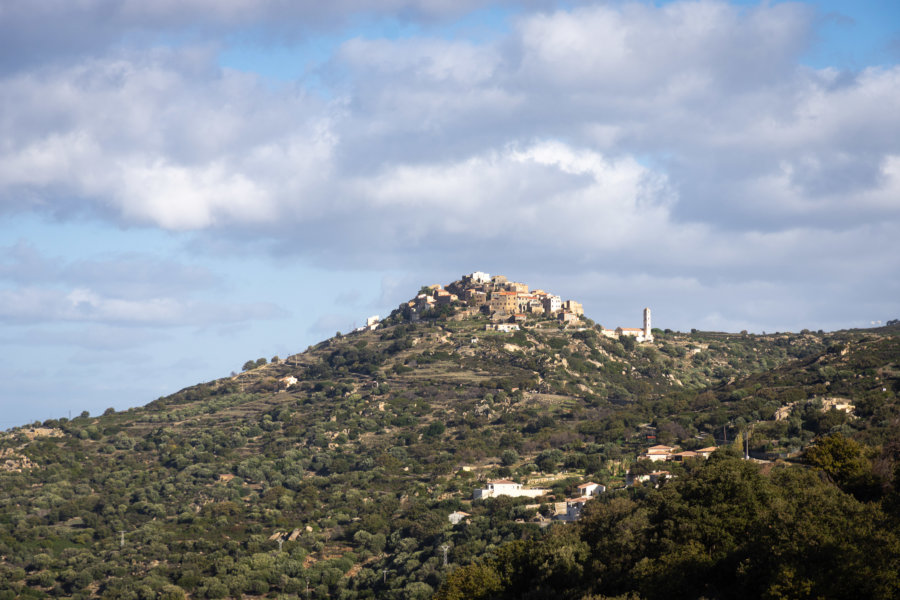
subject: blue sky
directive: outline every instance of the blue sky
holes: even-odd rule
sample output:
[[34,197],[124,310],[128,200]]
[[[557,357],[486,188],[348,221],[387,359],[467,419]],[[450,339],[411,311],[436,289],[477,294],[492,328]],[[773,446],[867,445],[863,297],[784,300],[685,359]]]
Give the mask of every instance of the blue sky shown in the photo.
[[657,327],[766,331],[858,327],[900,316],[900,4],[885,0],[796,2],[522,2],[393,0],[296,3],[187,0],[179,3],[100,0],[71,3],[13,0],[0,7],[0,408],[0,428],[75,413],[140,405],[188,385],[227,375],[251,358],[287,355],[393,308],[426,283],[446,283],[473,269],[500,273],[584,302],[588,315],[606,326],[637,324],[642,306],[652,306]]

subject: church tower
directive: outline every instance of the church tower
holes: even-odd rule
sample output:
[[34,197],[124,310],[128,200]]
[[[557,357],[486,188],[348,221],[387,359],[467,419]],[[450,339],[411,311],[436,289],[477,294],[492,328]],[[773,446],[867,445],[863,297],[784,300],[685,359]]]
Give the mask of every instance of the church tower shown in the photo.
[[649,308],[644,308],[643,313],[643,336],[645,341],[653,341],[651,330],[651,312]]

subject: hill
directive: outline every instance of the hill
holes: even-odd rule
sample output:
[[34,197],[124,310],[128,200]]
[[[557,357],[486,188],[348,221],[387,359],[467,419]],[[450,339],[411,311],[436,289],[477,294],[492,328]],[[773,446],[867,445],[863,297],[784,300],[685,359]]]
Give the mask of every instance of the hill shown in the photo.
[[[490,296],[464,298],[462,281],[426,289],[375,327],[335,337],[285,359],[248,361],[243,372],[194,386],[132,410],[48,421],[7,432],[0,441],[0,597],[207,598],[268,596],[423,598],[456,592],[447,574],[493,564],[514,540],[536,550],[557,536],[580,531],[569,525],[547,525],[554,512],[588,478],[605,485],[611,492],[589,505],[642,501],[670,491],[713,467],[698,460],[665,463],[671,480],[658,491],[626,484],[627,475],[646,473],[649,462],[636,460],[650,445],[669,444],[688,451],[716,445],[737,453],[728,442],[745,438],[754,457],[795,460],[809,443],[837,433],[860,441],[867,480],[821,482],[831,490],[877,511],[892,497],[900,386],[900,341],[895,326],[875,330],[761,335],[653,330],[653,342],[638,343],[630,335],[613,335],[582,315],[564,319],[553,313],[482,310]],[[472,501],[473,491],[500,477],[552,490],[540,500],[504,497]],[[648,594],[643,583],[606,590]],[[589,586],[574,585],[572,598],[597,591]],[[454,510],[469,515],[456,525],[447,520]],[[518,326],[518,331],[496,331],[502,321]],[[792,473],[812,473],[805,467],[777,468]],[[754,481],[744,460],[740,477]]]

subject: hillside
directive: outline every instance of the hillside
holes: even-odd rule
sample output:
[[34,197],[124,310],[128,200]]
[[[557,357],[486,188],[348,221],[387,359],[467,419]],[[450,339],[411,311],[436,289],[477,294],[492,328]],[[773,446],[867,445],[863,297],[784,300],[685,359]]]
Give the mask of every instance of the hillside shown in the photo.
[[[753,456],[794,459],[817,437],[837,433],[864,443],[873,466],[868,496],[853,501],[881,502],[890,497],[900,390],[900,338],[895,326],[876,330],[763,335],[653,330],[653,342],[640,343],[626,335],[613,338],[592,320],[537,313],[506,319],[481,308],[490,296],[439,300],[436,288],[427,289],[375,327],[332,338],[288,358],[248,362],[242,373],[200,384],[126,412],[48,421],[7,432],[0,440],[0,597],[210,598],[258,596],[429,598],[445,584],[449,572],[489,560],[514,540],[543,544],[565,525],[546,526],[555,506],[589,478],[608,486],[612,500],[637,502],[652,491],[638,486],[625,489],[626,473],[647,471],[637,456],[656,443],[688,450],[724,444],[748,435]],[[473,491],[499,476],[552,490],[535,505],[522,497],[472,501]],[[708,466],[666,463],[671,475],[687,481]],[[447,515],[461,509],[470,517],[452,526]],[[518,323],[519,331],[495,331],[499,322]],[[596,591],[578,586],[577,595]]]

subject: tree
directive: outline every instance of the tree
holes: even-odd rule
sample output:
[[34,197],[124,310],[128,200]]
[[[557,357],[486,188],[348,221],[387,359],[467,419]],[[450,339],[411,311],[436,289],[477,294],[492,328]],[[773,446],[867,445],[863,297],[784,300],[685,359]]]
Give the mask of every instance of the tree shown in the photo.
[[471,564],[459,568],[450,573],[442,586],[434,596],[434,600],[473,600],[486,599],[495,597],[495,593],[502,589],[502,583],[499,575],[495,569],[488,565],[476,564]]
[[554,448],[542,451],[537,458],[535,462],[542,472],[549,473],[555,472],[559,464],[563,458],[563,453],[559,450]]
[[513,449],[507,449],[502,452],[500,458],[503,466],[512,466],[520,460],[519,454]]
[[445,431],[446,427],[443,423],[437,421],[431,423],[426,429],[424,433],[424,437],[431,439],[440,437]]
[[837,433],[819,439],[807,449],[804,459],[808,464],[824,473],[828,478],[842,489],[862,499],[870,499],[879,494],[880,480],[873,472],[866,448],[852,439]]

